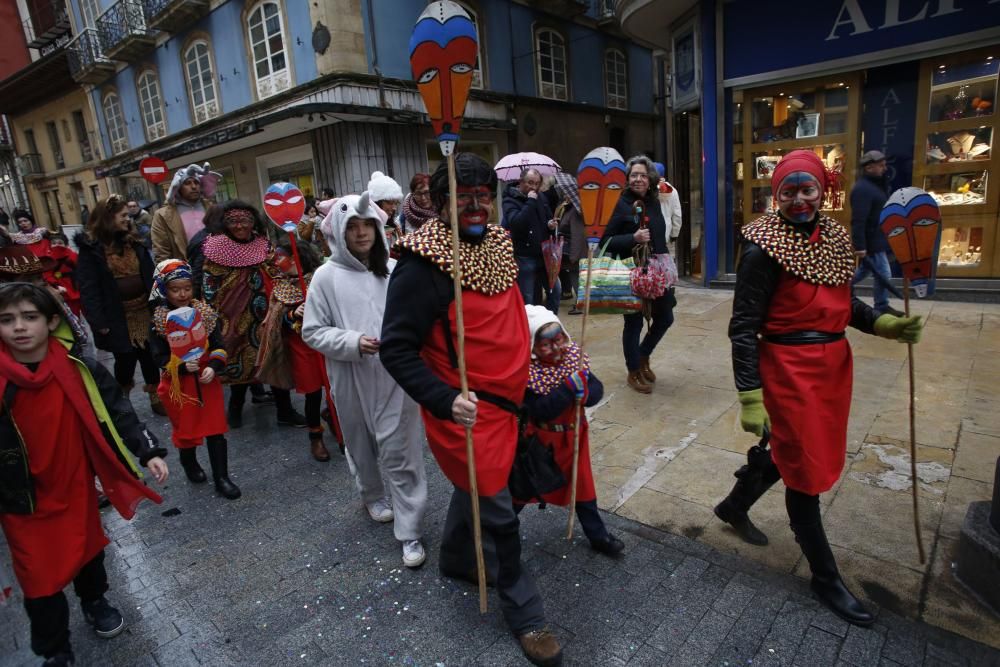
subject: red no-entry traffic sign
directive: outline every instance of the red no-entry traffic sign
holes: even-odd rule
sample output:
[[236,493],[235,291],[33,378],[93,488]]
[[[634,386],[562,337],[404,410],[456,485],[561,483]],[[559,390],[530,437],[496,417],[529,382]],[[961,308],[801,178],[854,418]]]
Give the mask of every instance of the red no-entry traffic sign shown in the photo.
[[167,165],[162,159],[151,156],[142,160],[139,165],[139,170],[142,177],[146,180],[154,184],[158,184],[166,179],[168,175]]

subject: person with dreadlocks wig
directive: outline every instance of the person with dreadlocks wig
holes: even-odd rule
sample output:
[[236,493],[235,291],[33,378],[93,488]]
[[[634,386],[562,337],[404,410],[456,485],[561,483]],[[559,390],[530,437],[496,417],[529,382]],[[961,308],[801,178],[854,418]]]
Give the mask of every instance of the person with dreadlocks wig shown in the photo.
[[792,529],[812,571],[811,588],[820,600],[845,621],[862,626],[873,624],[874,616],[849,590],[841,578],[821,521],[819,495],[835,485],[844,467],[852,385],[852,355],[844,332],[847,326],[878,336],[915,344],[922,328],[919,317],[876,316],[873,309],[852,295],[851,284],[855,259],[850,235],[838,222],[819,213],[827,176],[822,160],[812,150],[795,150],[784,156],[773,171],[771,183],[780,209],[743,226],[744,245],[738,270],[729,333],[742,428],[762,438],[769,427],[770,450],[759,444],[748,453],[748,464],[735,473],[738,480],[730,495],[714,509],[748,543],[763,545],[768,540],[746,515],[750,507],[778,479],[784,480],[786,507]]
[[461,396],[456,349],[456,307],[452,275],[453,261],[447,162],[442,162],[431,177],[430,191],[438,216],[396,243],[401,255],[389,282],[380,348],[381,362],[404,390],[421,405],[429,446],[446,477],[454,486],[442,539],[439,566],[443,575],[475,581],[476,560],[473,545],[472,505],[466,455],[466,427],[472,428],[482,530],[495,543],[498,566],[496,581],[502,613],[528,658],[536,664],[559,664],[561,649],[555,636],[546,629],[542,598],[530,574],[522,567],[519,523],[507,484],[518,438],[517,409],[527,385],[531,344],[524,304],[517,283],[518,270],[509,233],[499,226],[488,224],[493,209],[497,178],[490,165],[471,153],[459,153],[454,157],[455,167],[467,374],[470,390],[468,401]]
[[194,298],[191,267],[181,260],[169,259],[158,263],[154,273],[154,283],[149,299],[153,308],[153,327],[150,339],[153,356],[163,370],[158,391],[172,425],[172,439],[187,477],[192,483],[204,483],[207,478],[196,457],[197,447],[206,441],[216,490],[221,495],[229,499],[240,498],[241,490],[228,479],[227,427],[222,387],[217,375],[225,369],[227,358],[217,314],[207,303]]
[[[221,215],[209,216],[210,234],[203,243],[203,298],[217,311],[228,357],[226,367],[222,374],[222,382],[231,388],[227,415],[230,427],[237,428],[242,425],[242,410],[250,384],[256,381],[258,354],[271,297],[276,282],[287,280],[274,263],[271,245],[266,234],[263,221],[256,208],[240,200],[230,200],[223,205]],[[277,413],[277,424],[301,428],[306,426],[306,419],[292,407],[289,389],[272,387]]]

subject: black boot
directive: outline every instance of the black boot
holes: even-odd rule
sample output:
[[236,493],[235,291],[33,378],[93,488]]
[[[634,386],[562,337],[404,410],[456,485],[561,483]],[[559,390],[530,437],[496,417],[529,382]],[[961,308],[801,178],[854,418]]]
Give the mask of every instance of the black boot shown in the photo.
[[[812,573],[811,588],[814,593],[830,610],[847,622],[864,627],[870,626],[874,621],[874,616],[851,592],[846,586],[839,573],[834,556],[830,547],[819,514],[817,497],[816,504],[812,520],[807,523],[790,523],[791,527],[803,553],[809,563]],[[793,510],[791,496],[798,495],[807,498],[813,498],[789,489],[785,496],[790,510]]]
[[243,404],[241,400],[238,404],[231,397],[230,399],[227,412],[227,420],[228,424],[231,429],[236,429],[242,427],[242,414]]
[[179,448],[179,454],[180,462],[189,480],[194,483],[204,483],[207,479],[205,472],[198,463],[196,453],[196,448]]
[[274,395],[277,414],[277,423],[280,425],[291,426],[297,428],[303,428],[307,426],[307,421],[305,416],[295,410],[292,405],[289,391],[272,387],[272,392]]
[[768,544],[768,537],[749,519],[748,510],[770,487],[780,479],[780,474],[771,457],[770,451],[766,447],[766,441],[748,450],[748,463],[733,474],[738,479],[729,495],[713,509],[718,518],[731,525],[735,531],[744,541],[757,546],[764,546]]
[[215,488],[218,493],[228,499],[238,499],[241,495],[241,490],[228,479],[228,456],[227,441],[222,435],[217,436],[210,436],[207,441]]

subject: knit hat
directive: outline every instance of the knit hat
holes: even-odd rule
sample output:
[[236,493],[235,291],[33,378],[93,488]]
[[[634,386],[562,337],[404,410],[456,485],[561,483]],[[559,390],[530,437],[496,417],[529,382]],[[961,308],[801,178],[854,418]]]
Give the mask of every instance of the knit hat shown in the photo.
[[37,257],[28,247],[18,245],[10,245],[0,248],[0,276],[9,280],[15,278],[46,272],[54,269],[56,265],[55,260],[48,256]]
[[372,174],[366,189],[373,203],[386,200],[401,201],[403,198],[401,187],[395,180],[379,171],[377,171]]
[[153,286],[150,294],[149,301],[156,301],[160,299],[167,300],[166,288],[169,282],[183,279],[192,280],[192,271],[190,265],[181,260],[175,259],[167,259],[158,263],[154,271],[153,278]]
[[653,162],[654,166],[659,177],[660,178],[665,178],[665,167],[663,163],[659,162]]
[[772,190],[777,191],[785,177],[794,172],[805,172],[814,176],[821,189],[825,190],[827,186],[827,173],[824,163],[813,151],[805,149],[798,149],[787,154],[779,161],[772,174],[771,183]]

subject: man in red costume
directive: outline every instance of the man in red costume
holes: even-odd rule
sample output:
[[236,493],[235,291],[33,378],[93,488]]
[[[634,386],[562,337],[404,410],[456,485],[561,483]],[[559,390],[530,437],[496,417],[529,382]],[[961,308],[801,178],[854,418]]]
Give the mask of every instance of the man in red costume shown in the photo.
[[883,337],[911,343],[918,342],[922,326],[919,317],[879,316],[851,293],[855,259],[850,234],[836,221],[819,213],[827,176],[821,159],[810,150],[796,150],[786,155],[776,167],[771,179],[780,212],[764,215],[743,228],[744,246],[737,276],[732,319],[729,326],[735,379],[741,406],[742,429],[762,437],[770,426],[771,451],[758,444],[748,455],[748,464],[735,473],[738,480],[730,495],[714,509],[718,517],[731,524],[745,541],[762,546],[768,539],[748,518],[749,507],[780,478],[786,485],[786,507],[792,529],[812,571],[811,589],[836,615],[856,625],[869,626],[875,618],[848,589],[841,578],[821,522],[818,494],[829,490],[839,478],[845,461],[847,427],[852,391],[852,354],[843,330],[848,326]]
[[495,544],[498,573],[496,583],[503,614],[529,660],[538,665],[560,665],[561,651],[557,640],[545,627],[543,602],[534,582],[521,565],[519,523],[507,485],[517,442],[517,416],[500,405],[521,404],[526,387],[531,346],[523,301],[516,285],[517,269],[508,232],[489,224],[497,178],[488,164],[472,154],[462,153],[455,156],[466,362],[470,399],[461,398],[456,347],[456,308],[451,270],[453,263],[447,164],[443,161],[430,179],[431,198],[439,215],[396,243],[401,255],[389,283],[379,353],[383,364],[400,386],[421,405],[429,445],[445,476],[455,486],[442,536],[440,568],[443,575],[465,579],[475,579],[472,515],[465,443],[465,427],[472,426],[482,529]]

